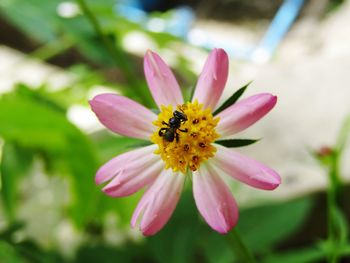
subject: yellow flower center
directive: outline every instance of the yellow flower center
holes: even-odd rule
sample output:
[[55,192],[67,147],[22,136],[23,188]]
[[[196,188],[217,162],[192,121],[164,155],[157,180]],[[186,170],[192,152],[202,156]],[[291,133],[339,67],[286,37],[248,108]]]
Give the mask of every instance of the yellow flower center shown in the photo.
[[[193,171],[197,170],[202,162],[213,156],[217,149],[212,144],[220,135],[216,133],[215,128],[219,121],[219,118],[214,118],[210,109],[203,109],[203,105],[196,101],[192,103],[188,102],[182,105],[177,105],[176,114],[171,105],[167,106],[162,106],[157,120],[152,123],[158,128],[151,136],[151,141],[160,147],[154,152],[160,155],[165,163],[165,169],[171,168],[175,171],[180,171],[185,174],[187,167]],[[183,117],[187,118],[186,121]]]

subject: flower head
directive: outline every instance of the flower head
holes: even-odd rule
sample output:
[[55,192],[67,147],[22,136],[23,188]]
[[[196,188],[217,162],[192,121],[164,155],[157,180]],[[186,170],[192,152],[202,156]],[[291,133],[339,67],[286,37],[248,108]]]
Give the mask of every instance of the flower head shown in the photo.
[[156,53],[149,51],[145,54],[144,67],[146,79],[153,97],[160,110],[158,116],[147,108],[125,97],[113,94],[102,94],[95,97],[90,101],[90,105],[100,121],[109,129],[121,135],[149,140],[154,144],[127,152],[114,158],[102,166],[97,172],[95,180],[97,184],[107,183],[102,190],[108,195],[115,197],[128,196],[146,187],[146,190],[135,210],[131,222],[134,228],[138,223],[143,235],[153,235],[165,225],[174,211],[180,196],[186,176],[192,176],[194,198],[198,209],[205,220],[213,229],[220,233],[227,233],[238,221],[238,207],[228,187],[223,181],[222,176],[228,176],[254,187],[267,190],[275,189],[281,182],[279,175],[273,170],[261,163],[244,156],[233,150],[215,143],[219,139],[225,139],[247,128],[268,113],[276,105],[277,97],[267,93],[258,94],[239,101],[213,116],[226,83],[228,74],[228,57],[223,49],[214,49],[210,54],[197,83],[192,102],[184,102],[180,88],[171,70]]
[[[214,156],[216,149],[212,144],[219,136],[215,129],[220,118],[214,118],[211,113],[210,109],[203,109],[203,105],[199,104],[196,99],[193,103],[188,102],[185,104],[177,106],[177,110],[182,111],[186,117],[186,121],[181,125],[181,129],[169,129],[169,123],[167,123],[173,116],[174,111],[171,105],[167,107],[163,106],[157,120],[153,122],[158,129],[151,135],[151,141],[159,146],[155,153],[160,155],[165,164],[165,168],[171,168],[175,172],[180,171],[185,174],[187,169],[194,171],[198,170],[199,167],[202,162]],[[170,134],[174,134],[175,143],[167,141],[165,136],[166,133]],[[159,136],[159,129],[163,129],[161,132],[162,136]],[[167,131],[163,135],[162,131]]]

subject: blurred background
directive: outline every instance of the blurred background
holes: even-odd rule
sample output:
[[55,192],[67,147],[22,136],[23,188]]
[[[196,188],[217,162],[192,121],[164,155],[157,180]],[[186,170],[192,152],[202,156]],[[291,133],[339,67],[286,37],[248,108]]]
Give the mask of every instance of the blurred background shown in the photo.
[[[94,175],[99,166],[116,155],[137,147],[142,141],[118,136],[107,131],[98,121],[88,106],[88,100],[99,93],[111,92],[125,95],[151,108],[155,108],[143,75],[143,56],[148,48],[155,51],[172,67],[185,95],[189,96],[209,52],[213,47],[223,47],[230,55],[229,79],[222,100],[253,79],[244,97],[261,92],[270,92],[278,96],[278,105],[265,119],[236,136],[240,138],[263,138],[256,144],[236,150],[275,168],[282,177],[282,185],[273,192],[261,191],[230,181],[231,187],[240,208],[240,218],[237,228],[259,262],[350,262],[349,230],[350,206],[349,200],[350,153],[346,143],[350,128],[350,0],[207,0],[176,1],[148,0],[81,0],[73,1],[51,0],[0,0],[0,164],[1,181],[0,226],[0,263],[103,262],[168,262],[172,263],[195,262],[222,263],[238,262],[228,238],[213,231],[204,223],[195,206],[189,181],[172,218],[162,231],[153,237],[145,238],[136,230],[130,229],[129,222],[141,194],[115,199],[105,196],[94,183]],[[332,253],[337,255],[335,261],[328,260]]]

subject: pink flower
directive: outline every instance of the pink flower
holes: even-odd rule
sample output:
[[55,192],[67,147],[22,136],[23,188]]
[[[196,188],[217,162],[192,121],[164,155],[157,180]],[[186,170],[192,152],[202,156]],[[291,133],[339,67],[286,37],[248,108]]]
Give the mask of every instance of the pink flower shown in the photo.
[[[171,70],[155,52],[147,51],[144,60],[144,71],[152,95],[160,110],[159,116],[147,108],[125,97],[113,94],[102,94],[95,97],[90,101],[90,105],[100,121],[110,130],[121,135],[153,141],[151,145],[124,153],[114,158],[105,164],[96,172],[96,184],[106,183],[102,190],[108,195],[114,197],[128,196],[144,188],[145,192],[134,212],[131,222],[132,227],[138,225],[144,235],[154,235],[166,224],[173,212],[179,199],[186,176],[192,176],[194,198],[199,211],[207,223],[219,233],[226,233],[236,225],[238,218],[238,210],[237,205],[227,185],[222,181],[222,176],[229,176],[253,187],[273,191],[281,182],[280,176],[273,170],[261,163],[244,156],[233,150],[214,143],[219,139],[225,139],[247,128],[259,120],[273,108],[277,100],[276,96],[266,93],[258,94],[239,101],[216,115],[212,116],[212,110],[216,109],[228,77],[228,57],[223,49],[214,49],[210,54],[197,83],[192,102],[185,103],[178,84]],[[180,115],[174,118],[174,110]]]

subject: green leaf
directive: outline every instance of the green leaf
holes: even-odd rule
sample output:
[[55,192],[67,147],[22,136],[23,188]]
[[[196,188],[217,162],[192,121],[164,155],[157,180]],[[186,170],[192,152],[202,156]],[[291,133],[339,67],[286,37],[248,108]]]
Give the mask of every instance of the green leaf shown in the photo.
[[25,225],[24,222],[19,221],[15,221],[10,224],[4,229],[1,230],[0,235],[0,239],[3,240],[10,240],[15,232],[20,230],[24,230],[23,229]]
[[38,244],[34,241],[30,239],[25,239],[20,241],[16,240],[15,236],[17,231],[23,231],[25,225],[19,222],[15,222],[9,226],[0,233],[0,262],[13,263],[21,262],[29,263],[33,262],[40,263],[64,263],[66,262],[63,258],[58,252],[59,251],[45,249]]
[[238,228],[239,232],[242,233],[242,238],[247,246],[253,251],[258,252],[264,251],[272,247],[273,245],[286,238],[296,231],[303,223],[312,207],[313,200],[310,198],[305,198],[303,199],[295,200],[290,202],[247,209],[241,212]]
[[1,177],[1,185],[2,187],[0,192],[4,206],[7,217],[11,221],[15,219],[15,214],[17,203],[17,187],[21,177],[23,177],[28,170],[32,162],[32,158],[31,154],[23,149],[19,149],[14,145],[10,143],[5,143],[2,149],[2,156],[0,169]]
[[228,140],[221,140],[214,142],[223,146],[232,148],[235,147],[241,147],[250,145],[255,143],[259,141],[261,139],[232,139]]
[[282,263],[280,262],[287,263],[310,263],[319,262],[323,259],[325,259],[326,255],[322,250],[315,246],[316,247],[309,247],[298,249],[288,251],[276,254],[273,254],[266,257],[262,262],[265,263]]
[[[338,259],[342,258],[344,256],[350,256],[350,244],[348,243],[338,243],[340,242],[333,240],[335,239],[328,239],[318,243],[318,246],[323,253],[328,257],[332,258],[333,259],[337,258]],[[340,260],[337,260],[333,262],[337,262]]]
[[84,244],[80,247],[79,247],[75,258],[74,263],[94,263],[98,262],[109,263],[124,263],[147,262],[156,262],[150,257],[150,253],[145,248],[145,244],[136,244],[128,242],[121,247],[113,245],[107,245],[101,242],[96,243]]
[[55,0],[47,1],[43,2],[39,0],[31,0],[27,1],[19,0],[14,0],[10,1],[0,1],[0,13],[6,17],[10,21],[24,32],[34,38],[43,42],[55,40],[56,36],[55,30],[57,26],[57,6],[60,2],[60,0]]
[[339,242],[344,244],[347,242],[348,236],[348,226],[346,217],[342,211],[336,206],[332,206],[331,209],[331,216],[332,224],[334,225],[334,229],[335,229],[337,233],[336,233],[339,240]]
[[342,126],[337,138],[337,142],[336,144],[340,155],[342,154],[343,150],[344,150],[350,135],[350,115],[348,116],[347,116]]
[[219,113],[232,105],[241,97],[247,88],[252,82],[252,80],[245,85],[239,89],[224,102],[213,114],[214,115],[218,114]]
[[[242,235],[241,237],[245,244],[252,252],[257,253],[265,252],[269,250],[274,246],[292,234],[301,226],[308,215],[312,205],[313,200],[310,198],[306,198],[278,204],[267,205],[245,209],[240,211],[240,217],[238,222],[237,229]],[[200,247],[209,263],[230,263],[235,262],[235,256],[232,250],[229,238],[208,229],[208,226],[204,226],[198,241]]]
[[229,242],[228,243],[226,237],[217,233],[212,230],[206,225],[203,228],[203,232],[201,238],[197,241],[201,247],[200,251],[203,251],[203,255],[208,263],[230,263],[234,262],[235,256],[233,252]]
[[[26,1],[20,0],[12,0],[0,5],[0,11],[7,19],[30,37],[33,38],[42,43],[55,43],[60,35],[68,39],[73,40],[84,54],[88,57],[97,61],[111,64],[111,59],[109,55],[106,51],[101,42],[95,35],[95,33],[84,17],[80,15],[69,19],[63,18],[57,15],[57,9],[62,0],[52,0],[43,2],[39,0],[30,0]],[[112,10],[112,5],[109,5],[110,9]]]
[[190,88],[189,95],[189,100],[187,100],[191,102],[193,99],[194,94],[196,87],[196,85],[194,85]]
[[[263,263],[281,263],[279,262],[288,263],[307,263],[322,262],[326,262],[327,257],[329,253],[329,250],[334,249],[333,245],[328,241],[324,241],[315,246],[305,247],[298,249],[289,250],[282,252],[270,255],[264,258]],[[345,261],[350,254],[350,247],[347,243],[346,245],[336,246],[339,254],[339,259],[346,256]]]
[[21,257],[12,246],[5,242],[0,240],[0,262],[4,262],[19,263],[24,263],[28,261],[23,260]]
[[3,96],[0,100],[0,136],[4,138],[6,142],[15,142],[19,147],[27,149],[36,153],[44,157],[46,161],[53,163],[64,163],[67,172],[63,173],[69,178],[72,192],[71,215],[75,223],[79,226],[84,225],[90,218],[94,216],[94,210],[96,209],[97,195],[99,191],[95,186],[93,178],[98,167],[98,162],[94,147],[88,137],[67,120],[65,114],[49,104],[25,95],[14,92]]

